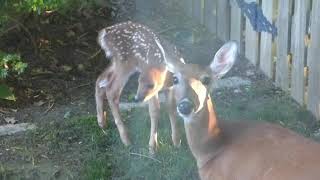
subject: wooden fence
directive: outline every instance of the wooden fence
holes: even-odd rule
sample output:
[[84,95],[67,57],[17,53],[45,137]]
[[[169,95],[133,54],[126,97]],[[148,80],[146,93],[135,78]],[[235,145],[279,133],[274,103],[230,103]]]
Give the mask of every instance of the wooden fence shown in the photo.
[[257,66],[282,89],[290,93],[293,98],[300,104],[306,107],[320,120],[320,17],[320,0],[246,0],[246,2],[257,2],[262,9],[264,14],[268,20],[276,25],[278,33],[274,39],[270,33],[254,31],[251,25],[239,8],[235,0],[186,0],[181,3],[186,14],[202,24],[224,41],[235,40],[239,42],[240,49],[240,53],[248,59],[252,63]]

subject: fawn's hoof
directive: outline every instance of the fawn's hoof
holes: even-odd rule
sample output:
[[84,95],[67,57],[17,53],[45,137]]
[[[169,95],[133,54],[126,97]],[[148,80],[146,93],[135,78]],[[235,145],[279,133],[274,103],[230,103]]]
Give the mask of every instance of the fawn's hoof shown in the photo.
[[132,145],[131,141],[128,139],[122,139],[122,143],[127,147],[128,147]]
[[103,122],[98,122],[98,124],[101,129],[105,129],[107,127],[106,122],[105,122],[101,121]]
[[156,153],[157,148],[155,147],[149,146],[149,156],[154,157]]
[[173,141],[173,143],[174,147],[179,148],[181,147],[181,139],[177,140],[179,141]]

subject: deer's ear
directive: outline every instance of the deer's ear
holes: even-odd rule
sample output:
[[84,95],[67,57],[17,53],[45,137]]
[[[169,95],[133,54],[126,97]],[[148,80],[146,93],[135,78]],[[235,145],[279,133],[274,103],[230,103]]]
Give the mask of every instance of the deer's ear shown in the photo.
[[238,47],[236,42],[232,41],[230,41],[222,46],[217,52],[215,55],[213,60],[210,65],[210,69],[211,69],[213,77],[216,79],[223,77],[232,67],[237,57],[238,51]]

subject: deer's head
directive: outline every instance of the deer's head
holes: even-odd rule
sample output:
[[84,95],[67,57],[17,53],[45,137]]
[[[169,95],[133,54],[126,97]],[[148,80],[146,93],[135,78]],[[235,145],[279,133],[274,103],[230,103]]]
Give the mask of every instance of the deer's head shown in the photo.
[[[177,103],[177,111],[180,116],[187,122],[193,119],[192,117],[202,110],[206,105],[213,82],[224,76],[232,67],[236,59],[238,50],[237,45],[235,42],[232,41],[225,44],[218,50],[213,59],[210,65],[206,67],[201,67],[196,64],[185,64],[181,62],[165,58],[168,70],[174,73],[173,82],[173,88],[175,93],[175,99]],[[157,42],[159,47],[162,45]],[[163,52],[165,56],[165,52]]]

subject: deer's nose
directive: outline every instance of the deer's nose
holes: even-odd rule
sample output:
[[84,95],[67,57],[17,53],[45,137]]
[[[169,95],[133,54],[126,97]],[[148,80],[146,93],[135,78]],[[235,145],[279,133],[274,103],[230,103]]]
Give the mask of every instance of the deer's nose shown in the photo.
[[186,99],[182,100],[178,105],[177,108],[180,114],[185,115],[187,115],[191,114],[192,110],[193,111],[194,106],[192,102]]

